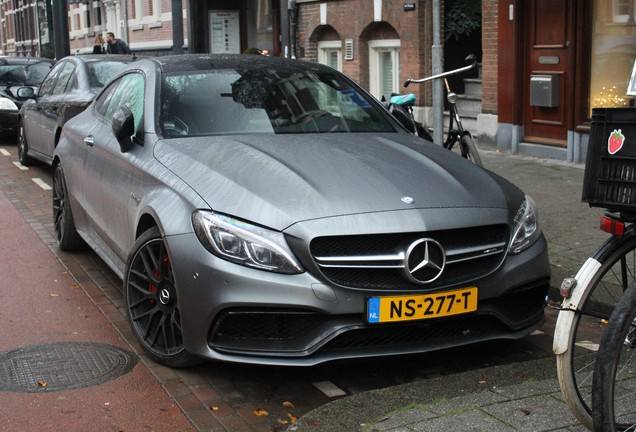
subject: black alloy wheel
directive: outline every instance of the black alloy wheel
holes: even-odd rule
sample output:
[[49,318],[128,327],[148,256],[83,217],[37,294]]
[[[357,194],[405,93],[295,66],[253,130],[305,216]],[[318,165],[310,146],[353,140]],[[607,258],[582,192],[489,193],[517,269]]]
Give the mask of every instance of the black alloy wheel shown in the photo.
[[24,128],[23,121],[20,121],[18,129],[17,139],[17,143],[18,159],[21,165],[26,166],[31,165],[33,161],[28,155],[28,145],[25,134]]
[[85,249],[85,244],[76,229],[68,199],[68,191],[63,170],[61,164],[57,164],[54,168],[53,180],[52,203],[52,210],[55,234],[60,248],[65,251],[70,251]]
[[173,271],[170,258],[158,228],[154,227],[142,234],[136,242],[127,264],[124,280],[124,298],[128,313],[129,322],[138,341],[149,356],[155,361],[171,367],[186,367],[200,362],[185,350]]

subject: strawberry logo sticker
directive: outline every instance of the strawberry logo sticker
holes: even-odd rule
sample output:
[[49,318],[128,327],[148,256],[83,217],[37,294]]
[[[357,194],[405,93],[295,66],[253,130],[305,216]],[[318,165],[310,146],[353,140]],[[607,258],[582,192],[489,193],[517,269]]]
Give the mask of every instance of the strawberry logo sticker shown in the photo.
[[612,155],[616,153],[623,147],[625,140],[625,136],[621,133],[621,129],[615,130],[609,135],[608,141],[608,152]]

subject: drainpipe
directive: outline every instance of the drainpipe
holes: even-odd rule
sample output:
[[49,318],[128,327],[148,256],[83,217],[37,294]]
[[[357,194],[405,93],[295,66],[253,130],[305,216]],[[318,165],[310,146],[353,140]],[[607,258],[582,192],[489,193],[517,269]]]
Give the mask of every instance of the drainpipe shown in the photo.
[[[443,72],[443,47],[441,44],[441,27],[440,4],[440,0],[433,0],[433,9],[432,13],[433,21],[433,35],[432,58],[432,74],[436,75]],[[432,81],[433,99],[433,118],[434,122],[433,139],[435,143],[441,145],[443,142],[443,109],[444,105],[443,96],[443,83],[441,79],[437,79]]]
[[120,24],[121,30],[122,40],[128,44],[129,44],[128,26],[127,9],[127,0],[121,0],[121,4],[120,8],[121,8],[122,21]]
[[297,11],[296,0],[288,0],[289,29],[290,39],[290,56],[293,60],[297,58],[296,48],[297,30]]

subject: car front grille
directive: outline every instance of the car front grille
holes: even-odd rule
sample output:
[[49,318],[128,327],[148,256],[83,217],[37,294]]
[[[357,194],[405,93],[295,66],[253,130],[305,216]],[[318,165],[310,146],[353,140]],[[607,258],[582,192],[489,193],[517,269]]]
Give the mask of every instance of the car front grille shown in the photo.
[[425,284],[425,288],[437,288],[465,283],[485,276],[496,270],[505,258],[510,232],[505,224],[440,231],[413,233],[321,237],[313,239],[309,248],[314,260],[323,275],[330,281],[341,286],[374,290],[403,290],[416,289],[421,290],[423,285],[411,281],[406,278],[404,268],[405,254],[409,246],[419,239],[429,238],[436,241],[443,247],[446,257],[446,265],[440,277],[429,283]]
[[228,353],[285,357],[308,357],[319,352],[348,351],[341,357],[348,357],[353,353],[373,349],[424,351],[449,346],[456,346],[475,341],[499,337],[528,328],[542,319],[544,300],[550,279],[544,279],[515,289],[503,296],[494,299],[482,301],[477,312],[465,315],[395,324],[366,324],[360,315],[324,315],[309,311],[297,310],[278,310],[246,309],[228,310],[221,313],[212,327],[208,337],[208,342],[211,348]]

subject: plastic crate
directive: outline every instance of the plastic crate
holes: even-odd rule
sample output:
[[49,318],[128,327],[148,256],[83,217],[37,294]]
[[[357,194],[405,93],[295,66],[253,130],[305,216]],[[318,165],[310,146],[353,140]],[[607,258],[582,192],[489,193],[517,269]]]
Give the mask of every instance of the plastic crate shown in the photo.
[[582,200],[593,207],[600,207],[615,211],[636,212],[636,108],[596,108],[593,109],[583,186]]

